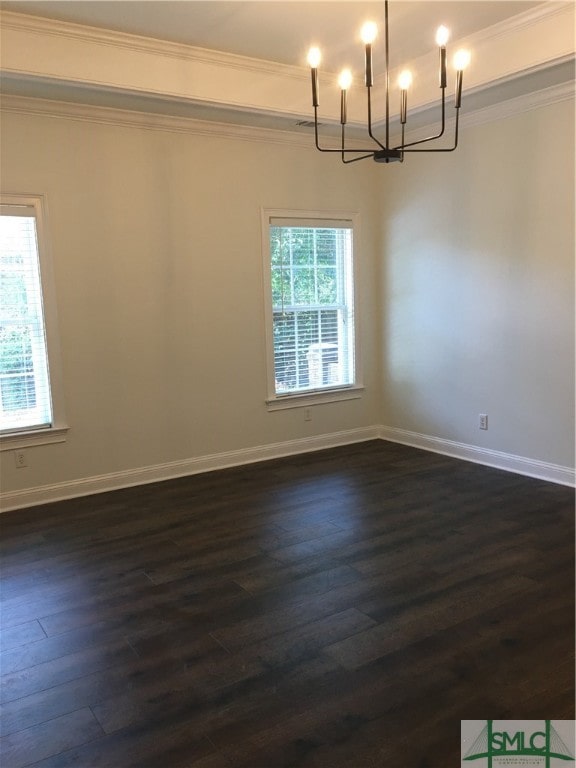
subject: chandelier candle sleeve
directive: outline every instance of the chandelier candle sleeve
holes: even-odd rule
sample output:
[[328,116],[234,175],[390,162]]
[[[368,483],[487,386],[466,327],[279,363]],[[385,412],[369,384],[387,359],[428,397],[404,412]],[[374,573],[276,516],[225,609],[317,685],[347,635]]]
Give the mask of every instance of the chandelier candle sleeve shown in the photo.
[[439,84],[441,88],[445,88],[447,83],[446,62],[446,46],[449,36],[449,30],[442,24],[438,29],[436,35],[436,42],[439,47],[440,61]]
[[312,47],[309,51],[308,56],[308,62],[311,68],[312,90],[312,101],[313,107],[319,107],[318,94],[318,68],[321,58],[320,50],[316,47]]
[[459,50],[454,57],[454,66],[456,70],[456,83],[455,104],[455,108],[458,109],[461,107],[463,71],[469,63],[470,59],[470,53],[465,50]]
[[407,93],[412,81],[412,76],[409,70],[405,70],[399,75],[398,83],[401,94],[400,121],[403,126],[406,122],[407,116]]
[[338,80],[341,90],[341,124],[345,125],[347,121],[347,93],[352,81],[352,76],[349,69],[344,69],[341,73]]
[[377,35],[377,25],[373,22],[366,22],[361,31],[361,38],[365,45],[365,87],[373,87],[372,47],[372,45]]

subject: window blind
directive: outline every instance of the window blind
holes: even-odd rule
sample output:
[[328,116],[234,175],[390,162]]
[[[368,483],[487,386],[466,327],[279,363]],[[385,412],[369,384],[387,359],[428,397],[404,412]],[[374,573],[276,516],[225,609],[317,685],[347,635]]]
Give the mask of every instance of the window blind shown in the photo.
[[277,396],[350,386],[354,383],[354,321],[352,267],[353,230],[350,221],[325,221],[317,222],[271,218],[270,223],[270,243],[275,392]]
[[4,433],[48,427],[52,425],[52,411],[41,285],[36,208],[32,205],[3,205],[0,209],[0,431]]

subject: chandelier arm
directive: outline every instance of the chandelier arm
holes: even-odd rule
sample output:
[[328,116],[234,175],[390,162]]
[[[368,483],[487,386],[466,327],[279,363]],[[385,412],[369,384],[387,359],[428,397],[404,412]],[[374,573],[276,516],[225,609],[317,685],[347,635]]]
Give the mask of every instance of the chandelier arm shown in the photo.
[[380,142],[373,134],[372,123],[371,93],[371,87],[367,85],[367,94],[368,116],[368,133],[371,139],[382,149],[388,148]]
[[369,157],[373,157],[374,151],[367,150],[366,148],[346,148],[343,150],[340,148],[323,148],[318,146],[316,147],[320,152],[331,153],[336,153],[341,154],[344,152],[345,154],[364,153],[369,152],[364,156]]
[[456,149],[458,145],[459,131],[459,107],[457,109],[454,138],[454,144],[452,147],[444,148],[416,149],[409,149],[411,148],[403,149],[402,151],[414,153],[435,152],[452,152]]
[[431,141],[441,138],[445,132],[445,88],[442,88],[442,113],[441,128],[439,132],[435,135],[419,140],[415,141],[405,144],[403,138],[401,144],[394,149],[404,150],[406,148],[410,147]]
[[345,150],[345,126],[346,125],[342,124],[341,129],[341,156],[342,162],[346,164],[358,161],[369,157],[373,157],[373,152],[370,152],[359,157],[348,159],[345,158],[345,153],[348,151],[356,151],[354,150]]
[[[314,113],[315,143],[316,149],[322,152],[329,153],[365,153],[367,149],[363,148],[342,148],[344,147],[338,149],[334,148],[325,148],[320,146],[319,141],[318,129],[317,112],[317,107],[314,107]],[[366,157],[372,156],[372,154],[366,155]]]
[[370,152],[359,157],[348,159],[344,159],[346,158],[342,157],[342,162],[346,164],[352,163],[361,160],[374,157],[374,153]]
[[365,157],[373,157],[374,152],[366,149],[367,148],[346,148],[342,150],[341,148],[324,148],[319,146],[315,146],[319,151],[327,153],[336,153],[340,154],[345,153],[345,154],[364,153],[368,152],[370,154],[365,154]]

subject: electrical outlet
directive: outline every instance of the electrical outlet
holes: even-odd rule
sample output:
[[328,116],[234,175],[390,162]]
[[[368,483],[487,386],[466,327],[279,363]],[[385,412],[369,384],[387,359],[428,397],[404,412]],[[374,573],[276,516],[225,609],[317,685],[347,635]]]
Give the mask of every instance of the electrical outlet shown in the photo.
[[25,451],[19,450],[14,452],[15,462],[17,468],[24,468],[28,466],[27,461],[27,457]]
[[482,430],[487,430],[488,428],[488,415],[486,414],[479,414],[479,429]]
[[306,421],[310,421],[312,420],[311,409],[309,408],[305,408],[304,411],[304,420]]

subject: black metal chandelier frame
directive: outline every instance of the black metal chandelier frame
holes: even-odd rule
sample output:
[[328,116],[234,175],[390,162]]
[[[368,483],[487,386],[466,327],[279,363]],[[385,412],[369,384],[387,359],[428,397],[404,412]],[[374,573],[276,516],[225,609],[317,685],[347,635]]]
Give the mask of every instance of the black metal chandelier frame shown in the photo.
[[352,163],[368,158],[380,163],[403,162],[405,153],[439,153],[452,152],[458,147],[459,127],[459,119],[462,97],[462,85],[464,64],[456,68],[456,81],[454,105],[456,112],[453,141],[453,145],[448,147],[423,147],[419,146],[439,139],[444,136],[446,127],[446,93],[447,81],[445,44],[439,45],[439,86],[441,90],[441,123],[439,132],[425,138],[405,143],[405,131],[407,119],[407,88],[401,88],[400,121],[401,125],[401,142],[395,146],[390,146],[390,57],[388,0],[384,0],[385,91],[385,138],[383,143],[375,136],[372,121],[372,92],[373,85],[372,42],[365,43],[365,72],[364,77],[367,96],[367,128],[369,136],[378,147],[373,150],[347,147],[345,130],[347,121],[347,88],[341,88],[341,107],[340,112],[341,134],[341,148],[327,148],[320,145],[318,125],[319,90],[318,67],[311,64],[312,94],[312,102],[314,113],[315,147],[322,152],[340,154],[343,163]]

